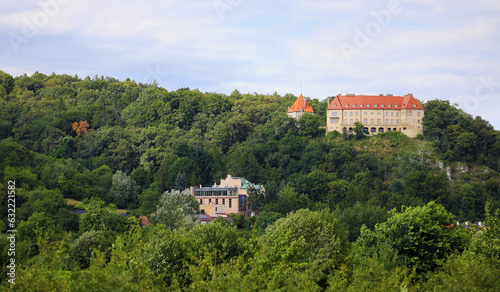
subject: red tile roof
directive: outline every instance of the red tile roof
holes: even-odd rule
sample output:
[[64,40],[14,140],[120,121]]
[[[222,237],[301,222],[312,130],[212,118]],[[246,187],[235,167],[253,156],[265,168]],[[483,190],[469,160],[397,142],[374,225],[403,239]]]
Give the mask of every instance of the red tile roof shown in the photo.
[[298,112],[302,110],[304,112],[314,113],[314,111],[313,109],[304,98],[302,94],[301,94],[287,112],[287,113]]
[[411,109],[424,110],[424,109],[418,100],[413,97],[414,96],[410,94],[405,96],[391,96],[387,95],[383,96],[353,95],[337,95],[328,106],[327,110],[340,109],[390,109],[394,110],[403,109]]
[[146,226],[150,225],[150,222],[146,216],[140,216],[141,224],[142,226]]

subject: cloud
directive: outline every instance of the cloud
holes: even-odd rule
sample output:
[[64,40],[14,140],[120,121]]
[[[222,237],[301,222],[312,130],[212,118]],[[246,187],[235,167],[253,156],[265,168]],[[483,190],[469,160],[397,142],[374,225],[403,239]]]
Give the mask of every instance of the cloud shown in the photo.
[[[123,79],[129,77],[138,81],[159,79],[161,85],[170,90],[186,87],[229,94],[234,89],[244,92],[299,94],[302,79],[304,95],[320,99],[342,92],[374,94],[379,93],[403,94],[411,92],[421,99],[453,99],[460,103],[475,92],[479,78],[491,76],[500,80],[498,52],[500,45],[500,2],[491,0],[467,1],[400,0],[400,12],[391,14],[387,25],[380,24],[380,31],[371,35],[369,43],[352,56],[349,63],[339,46],[343,43],[353,44],[358,30],[364,32],[371,22],[377,22],[376,14],[388,9],[393,1],[329,1],[325,0],[307,1],[192,0],[188,3],[179,1],[142,1],[134,0],[86,1],[64,0],[65,2],[43,27],[37,27],[38,32],[15,51],[9,42],[0,43],[2,69],[15,75],[37,71],[87,75],[107,75]],[[5,0],[0,5],[0,33],[22,35],[26,19],[33,22],[34,15],[44,11],[40,4],[63,0],[21,1]],[[499,129],[500,120],[490,109],[500,106],[500,101],[495,91],[470,113],[483,115]]]

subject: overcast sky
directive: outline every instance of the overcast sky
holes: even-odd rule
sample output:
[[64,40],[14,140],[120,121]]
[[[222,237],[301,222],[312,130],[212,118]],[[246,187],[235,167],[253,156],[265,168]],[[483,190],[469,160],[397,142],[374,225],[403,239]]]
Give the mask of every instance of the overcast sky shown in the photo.
[[500,129],[500,6],[499,0],[440,0],[363,1],[227,0],[144,1],[128,0],[86,1],[66,0],[34,1],[2,0],[0,4],[0,69],[16,76],[35,72],[76,74],[80,77],[101,75],[150,83],[156,80],[164,89],[173,90],[183,87],[227,94],[236,89],[243,93],[281,94],[292,93],[299,96],[302,87],[303,95],[321,100],[340,93],[402,95],[410,93],[422,101],[437,99],[449,100],[474,116],[479,115],[490,121],[496,130]]

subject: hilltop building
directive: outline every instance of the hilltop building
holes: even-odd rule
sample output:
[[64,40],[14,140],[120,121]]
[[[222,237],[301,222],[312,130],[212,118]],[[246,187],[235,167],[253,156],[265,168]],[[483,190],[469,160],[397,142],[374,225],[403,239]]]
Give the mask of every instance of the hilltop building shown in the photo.
[[411,93],[404,96],[383,95],[383,94],[377,96],[349,94],[345,95],[337,95],[330,101],[327,110],[327,121],[326,133],[333,131],[337,131],[342,132],[344,128],[350,131],[354,128],[356,122],[361,122],[364,126],[363,132],[367,135],[373,135],[387,131],[399,131],[410,137],[415,137],[419,134],[423,134],[422,120],[424,116],[424,109],[418,100],[416,100]]
[[263,191],[265,191],[263,186],[254,184],[243,178],[237,177],[232,177],[229,173],[226,178],[221,180],[219,185],[215,184],[210,187],[191,187],[191,194],[195,196],[200,205],[200,210],[204,210],[205,213],[213,217],[222,216],[233,213],[249,215],[248,202],[247,204],[248,190],[252,188]]
[[314,111],[312,107],[308,103],[306,99],[304,98],[302,94],[297,98],[297,99],[292,106],[288,108],[287,115],[292,118],[294,118],[298,120],[305,112],[310,113],[314,115]]

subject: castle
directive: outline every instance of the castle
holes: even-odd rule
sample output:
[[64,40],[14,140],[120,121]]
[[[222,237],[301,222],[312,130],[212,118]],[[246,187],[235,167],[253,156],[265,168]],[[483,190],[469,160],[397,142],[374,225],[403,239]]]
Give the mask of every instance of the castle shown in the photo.
[[[351,94],[335,96],[332,100],[328,99],[326,129],[326,133],[334,131],[343,132],[344,129],[351,131],[355,126],[355,122],[360,122],[364,125],[363,132],[367,135],[373,135],[388,131],[398,131],[403,133],[410,137],[415,137],[419,134],[423,134],[422,120],[424,116],[424,108],[417,99],[416,100],[411,93],[404,96],[382,95],[359,95]],[[289,109],[287,113],[290,117],[299,118],[306,112],[315,113],[301,94],[300,96]]]

